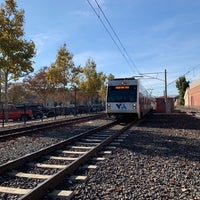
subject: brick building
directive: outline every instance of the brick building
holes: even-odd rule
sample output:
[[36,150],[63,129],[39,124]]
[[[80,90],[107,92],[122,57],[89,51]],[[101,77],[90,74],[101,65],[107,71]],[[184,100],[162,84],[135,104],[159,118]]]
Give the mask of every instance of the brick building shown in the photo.
[[200,107],[200,78],[190,84],[189,88],[186,89],[188,90],[186,90],[184,98],[185,102],[185,106],[198,107]]

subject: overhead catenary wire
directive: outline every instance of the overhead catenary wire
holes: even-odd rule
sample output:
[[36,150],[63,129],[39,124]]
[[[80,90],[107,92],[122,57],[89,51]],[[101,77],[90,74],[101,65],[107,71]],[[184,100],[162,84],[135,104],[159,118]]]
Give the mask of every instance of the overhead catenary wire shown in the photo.
[[[162,81],[164,81],[164,79],[162,79],[158,78],[158,74],[162,74],[166,72],[152,72],[150,73],[140,73],[140,75],[141,75],[145,78],[154,79]],[[156,75],[156,77],[153,77],[152,75]],[[150,75],[151,75],[151,76],[150,76]]]
[[125,53],[127,57],[131,63],[135,68],[138,74],[140,73],[131,57],[129,55],[126,49],[120,39],[118,35],[114,29],[110,22],[106,16],[104,12],[97,1],[98,0],[95,0],[96,3],[104,17],[106,21],[111,29],[113,33],[117,39],[120,45]]
[[131,69],[135,71],[135,72],[139,74],[139,71],[136,66],[132,59],[129,55],[126,49],[122,43],[120,39],[110,22],[106,16],[102,9],[97,1],[98,0],[95,0],[95,2],[98,8],[105,20],[108,25],[108,28],[102,19],[100,15],[101,14],[98,14],[96,9],[95,8],[91,3],[89,0],[87,0],[87,1],[94,12],[102,24],[106,31],[109,35],[114,43],[115,44],[122,55]]
[[92,5],[89,1],[90,0],[87,0],[88,2],[91,6],[93,10],[99,19],[105,29],[111,38],[112,40],[115,44],[122,55],[126,60],[128,63],[128,61],[125,55],[122,51],[118,44],[117,43],[109,30],[106,26],[103,21],[100,17],[100,16]]
[[[197,65],[193,67],[193,68],[182,75],[180,77],[186,76],[187,75],[194,71],[196,68],[200,66],[200,64]],[[168,86],[176,82],[179,78],[176,79],[168,84]]]

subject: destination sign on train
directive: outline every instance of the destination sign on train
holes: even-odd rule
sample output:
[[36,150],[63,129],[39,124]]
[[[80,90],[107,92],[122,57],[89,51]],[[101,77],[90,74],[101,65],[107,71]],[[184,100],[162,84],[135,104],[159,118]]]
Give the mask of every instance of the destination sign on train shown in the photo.
[[115,86],[115,89],[129,89],[129,86]]

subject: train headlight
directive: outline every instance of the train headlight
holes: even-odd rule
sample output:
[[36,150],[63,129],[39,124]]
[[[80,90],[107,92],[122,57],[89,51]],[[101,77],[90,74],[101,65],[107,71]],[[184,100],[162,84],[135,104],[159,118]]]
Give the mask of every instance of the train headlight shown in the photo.
[[135,104],[133,104],[132,107],[135,111],[137,109],[137,105]]
[[111,105],[109,104],[107,104],[107,110],[110,110],[111,109]]

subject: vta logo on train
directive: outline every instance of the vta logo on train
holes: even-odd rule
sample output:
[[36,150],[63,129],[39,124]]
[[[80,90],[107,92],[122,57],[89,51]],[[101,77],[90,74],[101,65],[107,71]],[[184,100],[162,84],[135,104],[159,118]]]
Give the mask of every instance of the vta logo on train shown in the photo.
[[116,104],[117,108],[121,110],[127,110],[127,108],[125,104]]

